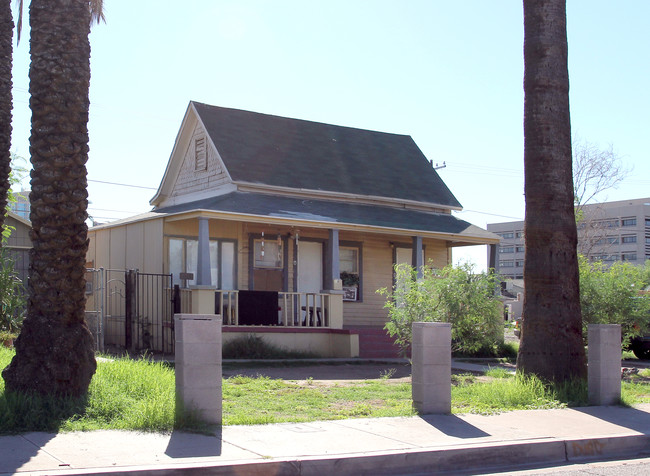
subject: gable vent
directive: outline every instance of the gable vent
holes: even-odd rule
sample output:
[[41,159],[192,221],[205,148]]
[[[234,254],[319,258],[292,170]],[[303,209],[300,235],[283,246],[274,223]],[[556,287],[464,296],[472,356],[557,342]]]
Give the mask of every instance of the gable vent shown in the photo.
[[202,171],[207,169],[207,163],[206,142],[205,137],[195,139],[195,171]]

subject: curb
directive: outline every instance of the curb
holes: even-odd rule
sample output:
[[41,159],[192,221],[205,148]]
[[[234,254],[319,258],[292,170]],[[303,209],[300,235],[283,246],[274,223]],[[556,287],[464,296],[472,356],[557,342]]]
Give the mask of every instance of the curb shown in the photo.
[[65,475],[156,476],[197,475],[222,476],[244,473],[248,476],[264,476],[271,474],[278,476],[319,476],[323,474],[352,475],[386,475],[425,474],[432,471],[441,472],[447,471],[492,470],[504,467],[559,464],[569,462],[597,461],[618,456],[631,456],[650,452],[650,435],[639,434],[578,439],[567,439],[547,438],[434,448],[424,448],[385,452],[255,460],[232,461],[156,466],[138,466],[85,469],[62,469],[58,471],[29,472],[33,476],[58,474]]

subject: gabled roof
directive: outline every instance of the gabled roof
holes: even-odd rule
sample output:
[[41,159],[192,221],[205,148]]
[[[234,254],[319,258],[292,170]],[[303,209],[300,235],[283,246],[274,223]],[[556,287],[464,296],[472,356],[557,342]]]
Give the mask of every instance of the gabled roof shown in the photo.
[[264,184],[268,186],[382,197],[433,204],[448,208],[461,208],[460,204],[441,179],[410,136],[378,132],[244,111],[191,102],[223,162],[234,183]]

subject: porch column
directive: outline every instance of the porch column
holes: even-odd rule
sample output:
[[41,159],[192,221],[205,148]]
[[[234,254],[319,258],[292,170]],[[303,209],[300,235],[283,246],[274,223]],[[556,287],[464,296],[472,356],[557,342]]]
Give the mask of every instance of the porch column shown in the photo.
[[424,266],[423,253],[423,245],[421,236],[414,236],[412,240],[413,240],[412,249],[412,265],[416,268],[417,272],[417,279],[421,279],[423,276],[422,267]]
[[498,244],[490,244],[488,247],[488,268],[492,269],[496,271],[497,256],[498,248]]
[[199,217],[199,224],[198,249],[196,286],[211,286],[210,252],[209,245],[209,219],[204,217]]
[[335,281],[340,279],[339,241],[339,230],[333,229],[329,229],[329,239],[327,245],[327,251],[325,263],[326,272],[325,289],[335,289],[334,285]]

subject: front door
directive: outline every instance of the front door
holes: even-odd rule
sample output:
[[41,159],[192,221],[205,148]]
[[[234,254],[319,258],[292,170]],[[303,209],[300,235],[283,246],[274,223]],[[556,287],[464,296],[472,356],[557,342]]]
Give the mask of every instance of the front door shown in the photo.
[[297,286],[297,290],[301,293],[299,306],[301,319],[303,325],[306,321],[308,308],[312,317],[314,313],[314,308],[318,309],[321,304],[314,295],[310,296],[309,293],[319,293],[323,288],[323,244],[319,242],[300,241],[298,245]]
[[297,291],[303,293],[319,293],[323,288],[323,244],[319,242],[300,241],[298,245],[298,274]]

